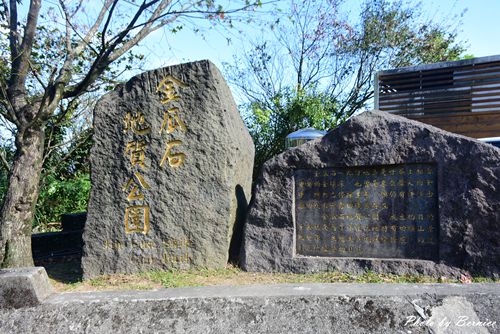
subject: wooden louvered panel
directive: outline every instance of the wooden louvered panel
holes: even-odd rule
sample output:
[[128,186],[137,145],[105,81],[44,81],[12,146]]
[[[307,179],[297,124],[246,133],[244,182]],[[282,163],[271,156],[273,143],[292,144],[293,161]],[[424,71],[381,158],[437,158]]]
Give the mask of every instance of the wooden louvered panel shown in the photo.
[[[470,89],[464,90],[450,90],[446,92],[447,98],[447,102],[456,99],[472,99],[473,97],[479,101],[483,98],[488,97],[496,97],[500,96],[500,87],[497,91],[493,91],[488,88],[486,93],[482,93],[476,89],[473,94]],[[404,102],[405,100],[412,101],[417,101],[422,98],[418,95],[412,94],[393,94],[382,99],[379,104],[389,104],[393,100],[398,100]],[[443,92],[436,91],[438,92],[432,92],[425,95],[426,100],[430,101],[435,100],[442,100]]]
[[450,69],[460,73],[470,71],[468,72],[473,72],[480,71],[484,69],[482,73],[488,73],[492,71],[499,70],[500,66],[500,61],[488,61],[481,63],[474,63],[466,65],[454,65],[454,63],[460,63],[458,62],[450,62],[442,67],[438,68],[420,70],[418,65],[415,70],[411,70],[411,68],[407,68],[392,70],[390,74],[386,74],[382,73],[379,77],[380,79],[389,77],[397,79],[398,78],[409,78],[413,76],[417,77],[426,76],[434,76],[443,74],[450,71]]
[[480,91],[500,89],[500,77],[488,82],[477,80],[473,80],[469,82],[456,82],[451,80],[442,85],[435,82],[419,85],[403,85],[393,84],[389,86],[384,83],[379,83],[380,89],[380,96],[381,100],[387,96],[390,96],[394,94],[403,94],[407,93],[420,94],[424,95],[428,93],[432,93],[434,91],[454,91],[468,88],[473,91]]
[[427,124],[433,125],[445,130],[475,138],[494,137],[500,135],[500,113],[495,111],[491,112],[459,113],[455,114],[437,115],[413,116],[406,116],[412,119],[420,121]]
[[380,80],[384,80],[382,85],[389,87],[393,85],[399,87],[408,88],[413,86],[418,87],[433,86],[431,85],[462,82],[472,82],[480,80],[483,82],[488,79],[496,79],[500,78],[500,70],[490,70],[488,71],[484,70],[482,71],[462,73],[454,72],[450,72],[445,75],[429,76],[421,75],[405,79],[393,80],[393,78],[381,77]]
[[[391,111],[402,114],[409,113],[447,113],[451,111],[462,110],[466,111],[486,109],[500,109],[500,104],[498,103],[495,104],[491,103],[481,104],[477,104],[480,102],[474,102],[472,105],[470,100],[464,100],[462,101],[442,101],[439,103],[430,103],[414,105],[409,104],[387,107],[386,108],[383,104],[380,110]],[[496,99],[495,102],[500,102],[500,99]]]
[[500,136],[500,56],[493,56],[462,61],[434,64],[394,70],[378,73],[378,86],[377,105],[379,109],[394,113],[435,125],[446,130],[474,137]]

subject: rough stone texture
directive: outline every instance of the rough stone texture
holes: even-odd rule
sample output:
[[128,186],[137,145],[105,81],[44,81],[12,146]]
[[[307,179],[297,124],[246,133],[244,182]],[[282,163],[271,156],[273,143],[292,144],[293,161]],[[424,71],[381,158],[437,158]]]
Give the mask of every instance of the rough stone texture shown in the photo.
[[[500,149],[467,137],[453,134],[425,124],[379,111],[370,111],[354,117],[322,138],[287,151],[266,162],[256,184],[245,227],[241,259],[243,268],[249,271],[277,271],[310,272],[337,270],[359,273],[366,270],[404,274],[449,275],[456,276],[465,271],[478,275],[499,277],[500,259]],[[293,175],[295,169],[346,166],[387,165],[409,163],[430,163],[436,163],[438,181],[439,229],[439,261],[316,257],[299,257],[294,254],[294,187]]]
[[472,332],[479,334],[489,333],[488,329],[484,326],[478,326],[475,328],[471,328],[471,326],[464,326],[468,323],[480,323],[481,321],[474,310],[473,304],[463,297],[458,296],[454,297],[450,297],[443,300],[443,304],[433,310],[432,315],[428,319],[429,326],[436,334],[450,332],[456,334],[468,334]]
[[[185,288],[143,292],[134,291],[98,293],[65,293],[50,298],[41,306],[14,310],[0,309],[0,332],[7,333],[236,333],[429,333],[431,328],[436,333],[453,333],[445,329],[454,328],[466,329],[468,333],[498,333],[500,318],[500,290],[498,284],[482,284],[460,285],[434,284],[421,285],[407,284],[306,284],[294,285]],[[467,317],[476,323],[459,326],[458,316]],[[452,322],[446,327],[444,321]]]
[[35,306],[40,304],[49,296],[53,293],[53,289],[49,282],[45,269],[42,267],[31,267],[27,268],[0,269],[0,308],[17,308]]
[[[240,117],[229,89],[217,68],[207,60],[159,69],[140,74],[103,97],[98,103],[94,112],[94,145],[91,152],[92,188],[84,234],[84,255],[82,261],[83,277],[88,278],[101,274],[118,272],[127,273],[155,269],[186,268],[193,266],[216,268],[226,265],[233,231],[242,223],[250,193],[254,148],[251,138]],[[150,225],[147,233],[125,231],[125,210],[130,205],[144,205],[149,207]],[[170,167],[167,161],[159,167],[170,140],[181,140],[182,144],[172,147],[172,154],[185,153],[185,160],[180,167]],[[167,127],[162,128],[165,113],[172,108],[178,108],[176,114],[186,127],[185,133],[174,118],[172,123],[177,126],[172,133],[167,133]],[[128,112],[132,117],[144,115],[144,123],[136,122],[138,130],[150,129],[142,134],[126,129],[124,120]],[[127,144],[144,140],[144,167],[140,164],[141,154],[136,154],[134,162],[130,151],[126,152]],[[135,183],[144,200],[126,200]],[[157,88],[164,78],[171,82],[170,88],[158,91]],[[161,100],[167,100],[169,96],[180,98],[162,104]],[[134,175],[135,171],[143,177],[144,184]],[[139,217],[144,220],[144,208]],[[125,187],[132,178],[133,184]],[[169,75],[183,83],[175,82]]]

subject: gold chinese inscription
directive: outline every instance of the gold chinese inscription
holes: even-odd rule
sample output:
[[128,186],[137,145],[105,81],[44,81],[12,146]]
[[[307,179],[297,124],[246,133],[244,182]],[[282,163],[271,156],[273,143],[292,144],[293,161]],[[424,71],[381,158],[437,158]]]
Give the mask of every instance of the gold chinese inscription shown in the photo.
[[146,169],[146,153],[148,146],[144,136],[150,133],[150,127],[147,123],[144,115],[140,112],[127,112],[123,119],[123,131],[130,139],[126,144],[124,148],[124,154],[134,172],[123,187],[123,191],[127,194],[127,198],[128,205],[125,209],[124,218],[124,226],[126,234],[133,233],[138,233],[147,234],[150,227],[150,208],[145,202],[145,197],[144,190],[151,188],[141,173]]
[[179,108],[170,108],[164,113],[164,117],[160,130],[160,135],[166,128],[166,133],[169,134],[173,133],[176,128],[179,128],[182,132],[186,132],[188,130],[187,129],[183,121],[180,119],[179,114]]
[[183,88],[188,87],[187,85],[178,79],[173,77],[172,75],[168,75],[163,79],[162,79],[158,85],[157,90],[159,92],[163,95],[160,101],[162,104],[166,104],[172,101],[179,100],[181,97],[180,93],[180,89]]
[[172,167],[179,167],[183,163],[185,158],[185,154],[183,153],[172,153],[172,148],[183,143],[179,140],[174,140],[167,143],[167,147],[165,152],[160,163],[160,166],[163,166],[164,162],[168,160],[168,164]]
[[187,155],[179,150],[183,142],[180,140],[175,138],[176,131],[187,132],[187,128],[181,117],[182,113],[179,107],[172,106],[172,102],[177,101],[181,99],[180,90],[188,86],[180,80],[168,74],[159,84],[157,90],[161,95],[160,102],[168,108],[164,111],[163,120],[159,132],[161,134],[165,132],[168,138],[163,156],[160,162],[160,168],[167,162],[170,167],[174,168],[182,166]]
[[133,177],[130,178],[127,183],[123,188],[123,191],[129,192],[127,198],[128,201],[130,202],[134,200],[144,200],[144,195],[141,189],[149,189],[150,187],[143,177],[139,172],[135,172]]
[[137,113],[133,113],[129,112],[125,114],[124,123],[124,132],[132,131],[134,133],[138,135],[145,135],[149,133],[150,131],[150,127],[146,124],[144,115],[141,112]]
[[354,257],[438,259],[438,232],[437,177],[434,164],[408,164],[398,165],[355,167],[345,167],[311,170],[296,170],[295,175],[295,222],[296,254],[306,256]]
[[128,142],[125,149],[125,153],[129,158],[131,165],[134,166],[138,165],[143,168],[145,167],[145,155],[146,143],[142,140],[138,141],[134,141]]
[[139,233],[147,234],[149,230],[149,207],[145,205],[135,205],[133,206],[128,206],[125,211],[125,229],[126,233],[141,232]]
[[[144,264],[152,264],[159,261],[167,265],[172,268],[187,269],[191,263],[191,257],[190,255],[193,242],[187,238],[155,240],[146,240],[132,238],[126,241],[119,241],[108,239],[104,240],[102,248],[106,251],[125,251],[133,253],[138,258],[133,258],[138,262]],[[131,215],[130,229],[139,232],[144,228],[143,223],[144,221],[141,216],[147,213],[147,207],[141,208],[130,208],[127,214]],[[136,219],[135,224],[133,219]]]

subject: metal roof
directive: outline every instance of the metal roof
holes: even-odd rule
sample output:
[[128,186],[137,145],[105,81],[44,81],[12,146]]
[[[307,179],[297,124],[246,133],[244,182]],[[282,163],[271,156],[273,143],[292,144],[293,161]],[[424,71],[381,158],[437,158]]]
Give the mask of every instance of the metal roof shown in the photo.
[[296,139],[314,139],[322,137],[328,132],[326,131],[319,130],[312,128],[305,128],[296,131],[289,134],[286,138],[291,140]]

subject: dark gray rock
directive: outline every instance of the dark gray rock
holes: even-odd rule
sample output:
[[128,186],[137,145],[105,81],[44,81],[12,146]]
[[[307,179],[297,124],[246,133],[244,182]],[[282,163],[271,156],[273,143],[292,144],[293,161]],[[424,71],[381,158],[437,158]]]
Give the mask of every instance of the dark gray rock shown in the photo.
[[84,234],[84,252],[82,267],[85,278],[116,272],[128,273],[147,270],[196,267],[219,268],[227,264],[230,243],[237,219],[246,209],[245,205],[250,193],[254,148],[251,138],[241,119],[229,89],[217,68],[207,60],[159,69],[138,75],[105,96],[98,102],[94,114],[94,145],[91,152],[92,188]]
[[64,293],[50,298],[40,306],[15,310],[0,309],[0,332],[5,333],[212,333],[423,333],[471,333],[498,333],[500,318],[500,290],[498,284],[473,284],[467,285],[433,284],[290,284],[262,286],[230,286],[166,289],[155,291],[143,291]]
[[[266,162],[257,181],[245,228],[242,252],[242,267],[249,271],[271,271],[310,272],[338,270],[359,273],[367,270],[403,274],[449,275],[458,276],[466,271],[476,275],[499,277],[500,259],[500,149],[467,137],[457,135],[405,118],[378,111],[370,111],[354,117],[322,138],[287,151]],[[406,164],[411,163],[434,163],[437,176],[438,208],[438,257],[435,261],[399,259],[298,256],[295,247],[294,171],[298,169]]]
[[81,213],[62,214],[61,216],[61,220],[62,230],[65,232],[83,230],[85,225],[87,214],[86,212],[79,212]]
[[0,269],[0,309],[4,308],[8,309],[13,308],[32,307],[40,304],[54,292],[52,287],[49,282],[47,274],[43,267],[31,267],[27,268]]
[[82,253],[83,240],[82,239],[83,230],[71,230],[69,231],[40,233],[32,234],[31,238],[32,246],[32,255],[34,260],[38,265],[42,265],[40,261],[61,261],[69,257],[81,257]]

